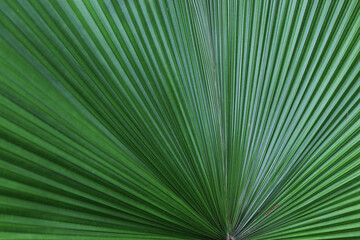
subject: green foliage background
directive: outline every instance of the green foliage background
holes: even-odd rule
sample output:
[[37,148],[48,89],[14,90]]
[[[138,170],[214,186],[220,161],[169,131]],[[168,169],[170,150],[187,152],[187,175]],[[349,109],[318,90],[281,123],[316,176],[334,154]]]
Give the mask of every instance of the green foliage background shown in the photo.
[[98,0],[0,0],[0,239],[102,239],[226,239],[229,234],[236,239],[360,239],[360,1],[230,0]]

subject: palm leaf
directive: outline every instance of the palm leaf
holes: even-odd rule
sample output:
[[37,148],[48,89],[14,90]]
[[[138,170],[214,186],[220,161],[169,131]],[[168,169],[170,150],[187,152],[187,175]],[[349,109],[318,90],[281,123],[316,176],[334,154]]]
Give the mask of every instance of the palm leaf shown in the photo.
[[123,0],[0,0],[0,239],[225,239],[230,236],[235,239],[360,239],[360,1],[295,1],[287,0],[259,1]]

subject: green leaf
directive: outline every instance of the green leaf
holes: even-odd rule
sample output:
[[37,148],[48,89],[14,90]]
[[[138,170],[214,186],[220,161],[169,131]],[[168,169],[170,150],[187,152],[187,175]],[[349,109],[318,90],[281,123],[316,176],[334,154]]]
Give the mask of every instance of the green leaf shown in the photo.
[[0,0],[0,239],[87,239],[238,239],[359,239],[360,235],[360,1],[256,0],[231,1],[151,0]]

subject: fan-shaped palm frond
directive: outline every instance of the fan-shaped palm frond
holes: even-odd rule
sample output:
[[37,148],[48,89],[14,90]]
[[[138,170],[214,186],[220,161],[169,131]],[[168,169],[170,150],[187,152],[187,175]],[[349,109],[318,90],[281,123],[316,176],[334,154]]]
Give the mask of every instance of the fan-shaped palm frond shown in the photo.
[[0,0],[0,239],[227,239],[360,239],[360,1],[342,1],[248,0],[214,1],[198,0]]

